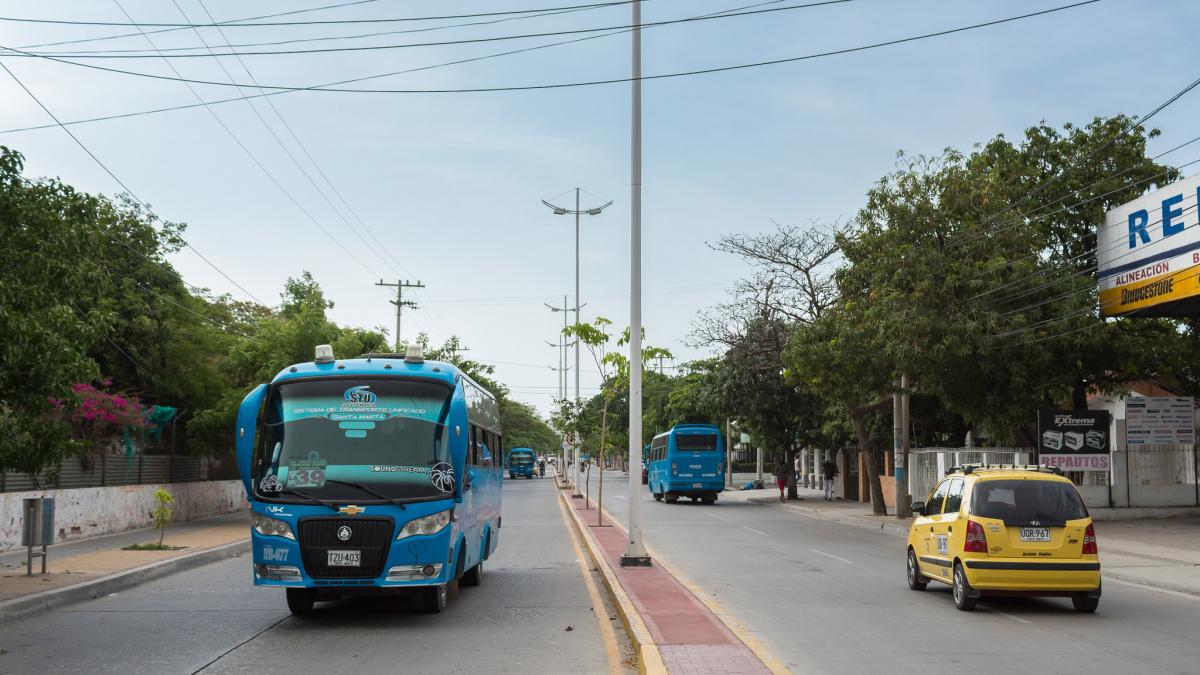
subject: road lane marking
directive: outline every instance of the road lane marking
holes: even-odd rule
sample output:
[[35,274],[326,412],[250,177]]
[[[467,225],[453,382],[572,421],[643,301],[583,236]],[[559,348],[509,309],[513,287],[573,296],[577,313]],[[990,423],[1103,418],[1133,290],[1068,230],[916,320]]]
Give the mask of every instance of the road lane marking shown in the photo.
[[601,596],[592,576],[592,570],[585,561],[588,559],[578,539],[581,535],[576,533],[568,519],[565,504],[555,495],[555,499],[558,503],[567,533],[576,555],[576,559],[590,599],[593,606],[593,613],[599,626],[609,666],[609,672],[623,672],[622,659],[614,631],[610,622],[608,609]]
[[1033,622],[1017,616],[998,610],[989,605],[985,605],[989,611],[1024,624],[1032,624]]
[[770,535],[766,533],[756,529],[745,526],[742,526],[742,528],[751,532],[757,534],[764,536],[770,537]]
[[851,560],[819,550],[810,548],[809,550],[814,553],[852,565],[855,564]]
[[1200,600],[1200,596],[1173,590],[1160,588],[1145,584],[1125,580],[1112,577],[1104,574],[1103,578],[1108,581],[1118,584],[1156,592],[1182,598],[1193,600]]

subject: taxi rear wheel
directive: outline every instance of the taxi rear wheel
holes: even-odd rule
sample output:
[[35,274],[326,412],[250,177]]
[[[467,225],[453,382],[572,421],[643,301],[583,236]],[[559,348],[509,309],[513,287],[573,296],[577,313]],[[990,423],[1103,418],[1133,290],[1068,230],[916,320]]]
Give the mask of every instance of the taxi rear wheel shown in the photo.
[[1100,598],[1098,597],[1090,597],[1085,593],[1081,593],[1072,596],[1072,601],[1075,611],[1086,613],[1091,613],[1097,610]]
[[910,548],[907,555],[907,577],[908,585],[911,590],[925,590],[927,586],[928,581],[921,572],[914,551]]
[[957,609],[964,611],[972,611],[976,608],[977,598],[973,597],[972,590],[966,578],[964,569],[960,563],[955,563],[953,575],[952,592],[954,603]]

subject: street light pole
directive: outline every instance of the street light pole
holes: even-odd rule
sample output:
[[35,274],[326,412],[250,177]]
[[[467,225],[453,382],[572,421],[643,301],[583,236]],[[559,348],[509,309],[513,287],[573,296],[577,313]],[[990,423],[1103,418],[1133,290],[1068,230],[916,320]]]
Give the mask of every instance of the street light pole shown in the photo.
[[[576,187],[575,191],[576,201],[574,211],[542,200],[542,203],[553,211],[555,215],[575,214],[575,317],[576,323],[580,322],[580,310],[582,306],[580,300],[580,215],[598,215],[614,202],[610,201],[600,206],[584,210],[580,210],[580,194],[581,188]],[[582,493],[579,488],[580,480],[579,443],[577,438],[573,448],[574,465],[573,478],[574,485],[572,498],[583,498]],[[580,399],[580,350],[579,339],[574,341],[575,351],[575,402],[578,406]]]
[[621,566],[650,566],[651,561],[642,541],[639,510],[642,493],[640,475],[642,460],[642,357],[641,336],[642,328],[641,305],[641,196],[642,180],[641,135],[641,21],[640,0],[633,0],[632,5],[632,79],[631,152],[631,259],[630,354],[629,443],[630,471],[628,505],[628,526],[629,544],[621,559]]

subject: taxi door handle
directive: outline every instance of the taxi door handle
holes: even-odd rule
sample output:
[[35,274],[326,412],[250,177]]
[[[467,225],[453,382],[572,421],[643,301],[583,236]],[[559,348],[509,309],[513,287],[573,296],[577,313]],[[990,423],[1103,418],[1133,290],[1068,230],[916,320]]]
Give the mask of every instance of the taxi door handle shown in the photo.
[[929,530],[931,533],[934,532],[934,529],[931,525],[929,529]]

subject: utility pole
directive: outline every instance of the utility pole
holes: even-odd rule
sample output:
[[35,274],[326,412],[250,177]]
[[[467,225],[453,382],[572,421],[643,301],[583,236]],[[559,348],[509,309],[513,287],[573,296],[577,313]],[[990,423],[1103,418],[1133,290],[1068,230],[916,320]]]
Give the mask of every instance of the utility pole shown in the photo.
[[628,526],[629,544],[620,561],[621,566],[650,566],[651,560],[642,541],[639,507],[643,493],[640,480],[634,478],[634,469],[641,470],[643,449],[642,426],[642,383],[641,248],[642,137],[641,86],[641,0],[633,0],[632,5],[632,89],[631,140],[631,270],[629,363],[630,369],[629,428],[629,453],[631,472],[629,483],[628,510]]
[[[542,203],[553,211],[554,215],[562,215],[573,214],[575,218],[575,305],[574,309],[576,322],[580,322],[580,310],[582,306],[580,300],[580,215],[598,215],[614,202],[610,201],[600,206],[584,210],[580,210],[580,196],[581,188],[577,187],[575,191],[575,209],[571,210],[551,203],[543,199]],[[578,406],[580,399],[580,359],[579,342],[577,338],[575,342],[575,401]],[[579,444],[574,446],[574,483],[573,498],[582,498],[582,494],[579,490],[580,477],[579,462]]]
[[911,516],[910,499],[908,493],[908,483],[906,475],[909,444],[908,432],[909,428],[909,411],[908,378],[907,374],[901,374],[897,381],[897,390],[894,395],[893,408],[894,423],[893,460],[897,518],[905,519]]
[[404,307],[408,307],[414,310],[418,308],[417,303],[410,301],[403,300],[403,290],[407,288],[425,288],[424,284],[418,281],[414,284],[404,280],[398,280],[397,283],[386,283],[381,280],[374,285],[385,287],[392,287],[396,288],[396,299],[388,302],[396,306],[396,319],[395,350],[398,354],[404,351],[401,347],[401,326],[402,312]]
[[726,455],[726,473],[727,479],[726,486],[732,488],[734,484],[732,468],[733,445],[732,424],[732,420],[728,419],[726,427],[726,441],[725,445]]

